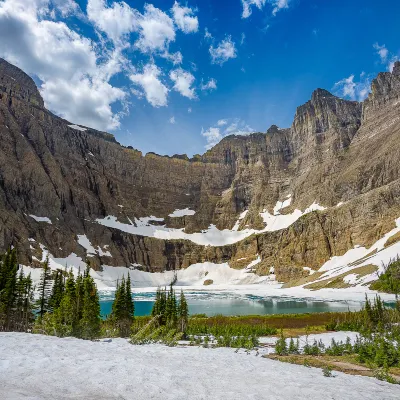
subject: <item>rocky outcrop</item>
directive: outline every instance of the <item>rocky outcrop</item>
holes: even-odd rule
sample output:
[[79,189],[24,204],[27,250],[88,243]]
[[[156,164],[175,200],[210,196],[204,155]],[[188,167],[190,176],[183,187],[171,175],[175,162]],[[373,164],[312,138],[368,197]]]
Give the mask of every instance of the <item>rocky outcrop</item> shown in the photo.
[[[356,244],[368,246],[393,227],[395,218],[400,217],[400,153],[400,63],[396,63],[392,73],[379,74],[372,84],[372,93],[364,103],[343,100],[322,89],[317,89],[308,102],[297,109],[292,126],[285,130],[273,125],[266,132],[242,136],[228,136],[203,155],[197,155],[190,159],[185,155],[165,157],[121,146],[112,135],[86,127],[77,128],[46,110],[39,92],[31,78],[4,60],[0,60],[0,251],[12,245],[18,246],[22,263],[34,263],[40,252],[39,243],[47,247],[55,257],[66,257],[72,253],[84,258],[87,252],[79,243],[77,235],[86,235],[94,246],[107,247],[108,252],[99,252],[90,259],[95,269],[105,265],[123,266],[138,265],[149,272],[184,268],[199,261],[228,262],[235,268],[243,268],[260,255],[262,260],[255,268],[258,273],[267,274],[274,265],[278,279],[288,281],[305,275],[304,266],[316,269],[333,255],[341,255]],[[260,214],[264,210],[272,213],[276,202],[285,199],[290,194],[292,202],[282,213],[303,210],[316,201],[327,210],[309,213],[285,229],[253,235],[237,243],[225,246],[202,246],[187,240],[165,240],[137,235],[99,225],[95,220],[110,215],[129,225],[136,218],[152,216],[165,219],[157,223],[173,228],[184,228],[186,233],[198,232],[214,224],[220,229],[232,229],[242,211],[249,210],[238,223],[238,230],[247,228],[262,229],[265,225]],[[174,210],[188,208],[196,211],[194,215],[169,217]],[[37,221],[38,217],[48,217],[51,223]]]

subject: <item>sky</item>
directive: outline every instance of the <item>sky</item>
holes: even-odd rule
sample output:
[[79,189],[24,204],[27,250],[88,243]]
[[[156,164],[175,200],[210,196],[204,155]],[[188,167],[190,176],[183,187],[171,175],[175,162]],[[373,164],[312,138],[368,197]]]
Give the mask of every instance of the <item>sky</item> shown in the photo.
[[324,88],[343,98],[361,101],[368,96],[371,82],[378,72],[391,70],[395,61],[400,58],[400,2],[396,0],[166,0],[128,0],[124,1],[102,0],[0,0],[0,56],[26,71],[37,83],[48,109],[74,123],[113,133],[120,143],[147,152],[162,154],[202,154],[228,134],[247,134],[254,131],[265,132],[273,123],[283,128],[291,125],[297,107],[310,99],[313,89]]

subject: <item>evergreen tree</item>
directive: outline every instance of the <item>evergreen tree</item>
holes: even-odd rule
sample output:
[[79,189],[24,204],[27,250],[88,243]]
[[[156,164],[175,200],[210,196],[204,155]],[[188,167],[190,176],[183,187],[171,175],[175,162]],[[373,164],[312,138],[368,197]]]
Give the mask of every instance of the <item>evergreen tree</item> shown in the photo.
[[38,307],[38,312],[41,320],[46,312],[50,311],[49,303],[49,299],[51,294],[51,285],[52,281],[51,276],[51,271],[49,265],[49,261],[48,256],[43,264],[43,271],[41,275],[40,282],[38,286],[39,298],[37,303]]
[[82,319],[80,320],[81,334],[82,339],[93,339],[97,337],[100,333],[101,322],[100,311],[100,307],[99,298],[96,285],[93,279],[90,275],[86,274],[83,280],[83,292],[84,290],[82,313]]
[[123,277],[121,283],[118,282],[114,301],[112,306],[112,310],[111,319],[115,324],[119,332],[119,336],[125,337],[129,336],[131,327],[133,322],[134,312],[134,303],[132,298],[131,287],[131,282],[129,274],[127,279],[125,282],[125,277]]
[[178,327],[181,332],[185,333],[188,325],[188,318],[189,314],[188,307],[185,296],[184,295],[183,290],[181,290],[179,308],[179,327]]
[[127,315],[133,319],[135,310],[134,302],[132,297],[131,286],[131,282],[130,275],[128,272],[128,277],[126,283],[126,289],[125,293],[126,299]]
[[62,296],[59,307],[55,309],[54,314],[54,319],[57,332],[58,336],[67,336],[71,335],[78,336],[80,331],[78,330],[79,324],[79,316],[77,311],[77,307],[76,286],[74,276],[71,269],[68,275],[67,279],[65,283],[65,289]]
[[51,296],[50,296],[48,304],[49,304],[49,308],[53,311],[59,307],[64,293],[65,287],[63,270],[57,269],[55,273],[54,283],[53,286]]

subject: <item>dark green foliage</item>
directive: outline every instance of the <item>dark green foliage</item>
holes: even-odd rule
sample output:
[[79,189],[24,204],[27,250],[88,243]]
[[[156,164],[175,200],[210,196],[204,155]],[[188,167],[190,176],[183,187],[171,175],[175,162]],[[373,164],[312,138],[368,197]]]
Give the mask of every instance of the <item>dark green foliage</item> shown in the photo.
[[45,313],[51,310],[49,305],[49,301],[51,294],[52,281],[51,272],[49,265],[49,261],[48,256],[43,264],[43,269],[39,284],[38,286],[39,298],[37,302],[38,313],[40,318],[42,319]]
[[360,311],[356,312],[349,312],[335,315],[337,317],[325,326],[329,330],[347,330],[360,332],[363,331],[370,331],[374,332],[378,330],[386,329],[393,324],[400,322],[400,317],[399,302],[397,305],[396,309],[390,309],[385,307],[380,297],[376,296],[372,302],[366,297],[364,308]]
[[290,340],[290,341],[288,349],[288,353],[291,354],[299,354],[299,342],[297,338],[296,344],[293,339],[292,337]]
[[57,309],[60,305],[64,293],[65,287],[65,279],[63,271],[59,269],[56,269],[54,277],[54,281],[51,294],[48,303],[50,309],[53,310]]
[[117,288],[115,294],[115,298],[112,307],[112,312],[109,319],[115,325],[118,330],[120,336],[124,337],[128,337],[130,334],[131,328],[134,318],[134,303],[132,298],[131,287],[131,282],[129,274],[127,280],[123,277],[121,283],[117,283]]
[[0,330],[11,331],[27,331],[31,326],[34,318],[33,313],[33,292],[32,281],[30,275],[24,276],[22,269],[19,272],[19,266],[17,261],[16,250],[14,249],[9,251],[0,258]]
[[226,335],[235,336],[263,336],[272,335],[277,333],[277,329],[268,325],[267,322],[268,318],[263,318],[255,323],[251,318],[245,317],[231,317],[219,315],[214,317],[199,316],[193,316],[189,319],[187,331],[187,335],[205,335],[222,336]]
[[44,333],[61,337],[66,336],[73,336],[85,339],[93,339],[99,336],[101,325],[99,296],[93,279],[89,273],[88,267],[83,275],[79,272],[75,280],[72,270],[68,275],[64,286],[64,274],[60,271],[59,275],[55,277],[55,283],[59,286],[52,290],[49,303],[54,306],[43,317],[39,318],[35,326],[35,332]]
[[188,317],[189,315],[187,302],[182,290],[181,292],[179,302],[177,300],[175,291],[171,283],[168,292],[165,287],[163,290],[159,288],[156,293],[156,297],[152,312],[152,316],[157,318],[158,326],[166,326],[170,329],[174,329],[181,332],[185,335],[188,327]]
[[396,259],[391,260],[388,264],[384,266],[384,273],[380,274],[378,280],[371,285],[371,289],[394,294],[397,296],[400,294],[400,259],[398,255]]
[[93,339],[99,336],[100,330],[101,319],[100,314],[100,309],[99,298],[96,286],[92,277],[86,272],[83,282],[84,291],[82,311],[82,318],[80,321],[81,338],[86,339]]
[[288,349],[287,345],[286,340],[283,334],[283,331],[281,331],[281,334],[279,338],[276,343],[275,348],[275,352],[279,355],[288,355]]

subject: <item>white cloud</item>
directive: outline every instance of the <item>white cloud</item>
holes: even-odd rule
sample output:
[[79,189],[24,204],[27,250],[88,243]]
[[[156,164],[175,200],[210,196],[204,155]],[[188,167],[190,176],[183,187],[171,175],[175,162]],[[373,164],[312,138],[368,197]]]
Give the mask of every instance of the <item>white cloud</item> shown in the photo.
[[228,121],[225,119],[220,119],[222,120],[218,120],[217,124],[218,126],[222,126],[227,125]]
[[289,4],[290,0],[242,0],[243,10],[242,14],[242,18],[248,18],[252,13],[252,7],[254,6],[258,8],[260,10],[264,7],[267,2],[270,3],[273,8],[272,11],[272,15],[275,16],[280,10],[289,8]]
[[175,117],[173,116],[169,119],[169,123],[171,124],[175,124],[176,122]]
[[187,113],[191,113],[192,112],[192,108],[189,107],[187,111],[189,112]]
[[335,84],[333,89],[337,95],[343,97],[348,98],[354,101],[363,101],[369,95],[371,84],[371,80],[365,73],[361,73],[359,82],[354,81],[355,76],[351,75],[347,78],[345,78],[336,83]]
[[209,32],[207,26],[205,29],[204,38],[207,39],[211,39],[209,40],[213,39],[213,37],[211,33]]
[[81,11],[79,5],[73,0],[52,0],[52,3],[55,8],[60,12],[63,17],[66,17],[72,14],[81,14]]
[[245,41],[246,37],[245,33],[243,33],[242,32],[241,37],[240,45],[243,45]]
[[173,18],[175,23],[180,30],[187,34],[190,33],[194,33],[198,31],[198,27],[199,25],[197,16],[193,16],[194,14],[194,10],[190,8],[185,6],[181,7],[179,3],[176,0],[171,10],[173,14]]
[[21,68],[28,73],[37,75],[43,83],[41,90],[46,106],[54,112],[75,123],[92,126],[101,130],[118,128],[120,115],[114,115],[110,106],[117,101],[123,100],[125,96],[123,90],[113,87],[109,82],[110,78],[122,68],[123,56],[117,63],[115,55],[104,52],[101,62],[91,41],[72,30],[63,22],[58,22],[46,19],[46,15],[52,17],[48,13],[50,0],[5,0],[0,3],[0,56]]
[[233,43],[230,36],[220,42],[217,47],[210,46],[209,50],[213,64],[218,64],[222,66],[225,62],[232,58],[236,58],[237,54],[234,41]]
[[382,63],[386,63],[388,58],[389,52],[385,45],[380,46],[377,42],[373,46],[380,58]]
[[205,137],[207,142],[207,144],[205,147],[207,150],[218,144],[223,137],[221,134],[220,129],[220,128],[215,127],[211,127],[206,130],[205,131],[202,127],[201,135]]
[[257,8],[261,10],[264,6],[266,2],[266,0],[242,0],[243,10],[242,14],[242,18],[248,18],[252,13],[252,7],[253,5],[257,7]]
[[145,10],[143,15],[138,12],[136,12],[139,35],[139,38],[134,45],[144,53],[151,53],[155,51],[159,51],[163,52],[168,51],[169,43],[175,41],[175,29],[173,21],[167,14],[150,4],[145,4],[144,8]]
[[255,131],[243,121],[237,118],[233,119],[222,119],[217,122],[214,126],[210,127],[206,130],[202,129],[201,134],[203,136],[206,138],[207,143],[205,147],[206,149],[210,149],[218,143],[225,137],[231,135],[247,135]]
[[[108,102],[112,103],[118,100],[122,100],[126,94],[122,90],[111,86],[109,83],[96,79],[82,78],[79,82],[79,90],[77,90],[76,82],[63,79],[53,79],[48,81],[43,84],[42,91],[46,99],[46,103],[50,109],[57,110],[58,114],[73,121],[83,121],[80,123],[90,127],[97,127],[100,129],[114,129],[119,127],[119,115],[114,115]],[[103,124],[99,124],[99,118],[107,123],[103,128]],[[103,101],[107,98],[107,102]]]
[[204,83],[202,82],[200,86],[200,90],[205,91],[211,91],[217,89],[217,82],[214,78],[210,78],[208,82]]
[[130,76],[131,81],[137,85],[141,87],[145,94],[146,99],[151,105],[155,107],[166,106],[168,102],[167,99],[168,92],[168,88],[163,84],[159,78],[161,74],[161,70],[157,66],[153,64],[147,64],[143,69],[143,73],[135,73]]
[[191,87],[195,81],[195,77],[191,73],[184,70],[180,68],[171,71],[169,75],[171,79],[174,83],[173,89],[180,93],[181,95],[192,99],[196,98],[195,90]]
[[394,63],[399,59],[398,57],[389,52],[385,45],[380,45],[376,42],[373,46],[380,58],[381,63],[386,65],[388,71],[392,72],[394,67]]
[[181,52],[180,51],[176,51],[178,52],[172,53],[164,52],[166,53],[162,54],[162,57],[168,60],[174,64],[172,65],[178,65],[182,63],[183,61],[183,57]]
[[108,8],[105,0],[88,0],[87,9],[87,15],[89,19],[97,28],[105,33],[109,38],[115,42],[120,41],[123,36],[129,34],[137,29],[137,17],[134,9],[124,2],[113,2],[112,6]]
[[275,16],[279,11],[283,9],[287,9],[289,6],[289,0],[273,0],[272,2],[274,9],[273,7],[272,15]]

